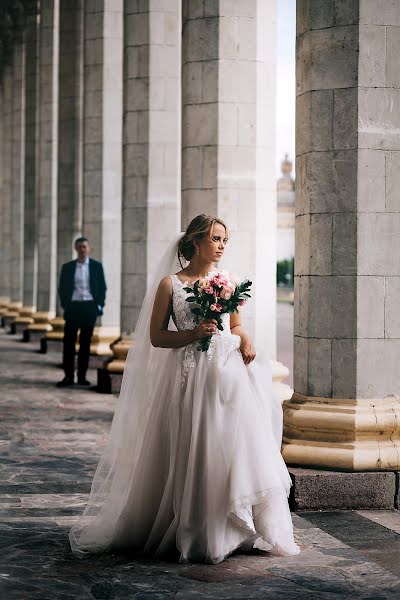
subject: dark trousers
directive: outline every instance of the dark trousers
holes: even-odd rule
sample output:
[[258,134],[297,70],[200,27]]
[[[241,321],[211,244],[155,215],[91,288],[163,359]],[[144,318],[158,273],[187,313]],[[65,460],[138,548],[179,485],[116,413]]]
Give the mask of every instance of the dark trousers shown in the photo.
[[80,331],[80,346],[78,356],[78,379],[85,379],[89,361],[90,345],[92,335],[98,312],[96,304],[92,301],[73,301],[66,310],[64,315],[65,321],[63,345],[63,366],[66,377],[74,378],[75,348],[77,338],[78,328]]

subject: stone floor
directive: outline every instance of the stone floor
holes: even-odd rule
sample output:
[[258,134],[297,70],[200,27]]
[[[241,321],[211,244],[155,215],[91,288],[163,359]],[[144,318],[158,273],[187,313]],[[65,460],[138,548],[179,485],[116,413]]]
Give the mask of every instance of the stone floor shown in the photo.
[[135,599],[139,600],[232,599],[329,600],[339,598],[380,600],[400,598],[400,517],[398,511],[314,512],[293,515],[296,537],[303,551],[298,557],[278,558],[259,553],[234,555],[218,566],[193,564],[183,565],[119,555],[110,555],[79,560],[70,553],[67,537],[68,529],[84,505],[93,472],[107,434],[116,401],[114,397],[80,389],[59,390],[53,386],[60,376],[59,356],[55,354],[39,355],[34,344],[24,344],[0,331],[0,597],[9,600]]

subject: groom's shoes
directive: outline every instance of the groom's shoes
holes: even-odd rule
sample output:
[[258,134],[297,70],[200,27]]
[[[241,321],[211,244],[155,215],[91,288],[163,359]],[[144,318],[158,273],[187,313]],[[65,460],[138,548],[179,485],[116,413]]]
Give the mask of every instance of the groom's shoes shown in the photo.
[[66,376],[60,381],[56,383],[57,387],[61,387],[59,388],[65,387],[69,387],[74,385],[74,379],[70,377]]
[[91,386],[91,383],[85,378],[78,378],[78,385],[83,386]]

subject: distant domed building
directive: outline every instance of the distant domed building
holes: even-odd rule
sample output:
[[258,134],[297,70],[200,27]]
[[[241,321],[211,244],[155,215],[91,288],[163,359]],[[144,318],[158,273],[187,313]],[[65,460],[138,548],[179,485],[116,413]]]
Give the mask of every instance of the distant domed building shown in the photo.
[[288,260],[294,256],[295,246],[295,182],[291,174],[293,165],[286,154],[284,159],[281,164],[281,169],[282,175],[277,182],[277,261]]

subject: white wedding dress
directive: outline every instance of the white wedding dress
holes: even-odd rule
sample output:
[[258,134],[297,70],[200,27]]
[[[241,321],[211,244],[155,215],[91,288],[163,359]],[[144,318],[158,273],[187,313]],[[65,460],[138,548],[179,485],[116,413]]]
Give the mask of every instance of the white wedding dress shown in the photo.
[[[87,510],[70,535],[72,549],[78,554],[123,548],[130,548],[161,556],[177,548],[182,562],[190,560],[218,563],[238,548],[254,547],[283,555],[296,554],[300,551],[294,541],[292,523],[287,501],[290,485],[290,477],[280,453],[282,426],[282,413],[279,401],[273,392],[269,365],[255,361],[246,367],[239,350],[240,338],[230,333],[229,315],[223,315],[224,330],[216,332],[207,352],[197,351],[197,343],[173,350],[159,349],[164,362],[154,362],[154,357],[146,364],[147,371],[135,374],[145,379],[152,374],[146,389],[135,390],[154,399],[138,412],[134,397],[114,418],[110,445],[97,470]],[[178,330],[193,328],[195,323],[183,284],[176,275],[172,275],[173,299],[173,320]],[[128,435],[136,426],[134,444]],[[122,388],[121,395],[129,396],[128,387]],[[133,373],[124,376],[127,384]]]

